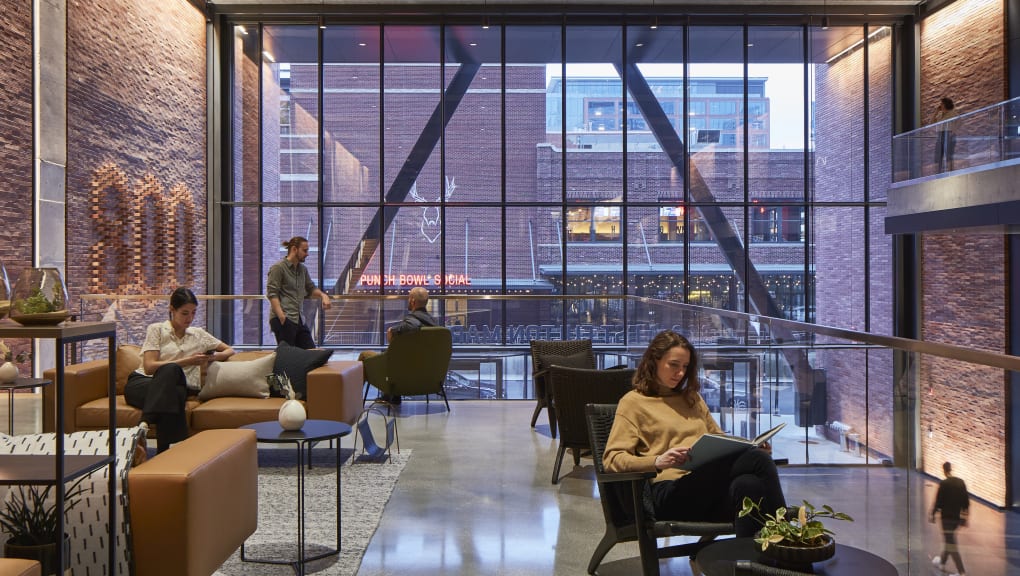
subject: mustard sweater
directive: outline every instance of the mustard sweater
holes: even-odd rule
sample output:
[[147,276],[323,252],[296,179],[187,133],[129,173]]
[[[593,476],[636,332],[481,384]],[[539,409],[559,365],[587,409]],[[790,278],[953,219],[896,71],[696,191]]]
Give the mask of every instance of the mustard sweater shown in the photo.
[[[632,389],[620,401],[604,454],[605,468],[611,472],[643,472],[655,470],[655,458],[675,446],[689,447],[704,433],[722,433],[702,397],[698,394],[695,406],[690,406],[686,397],[679,394],[655,397],[646,396]],[[658,473],[653,482],[676,479],[690,472],[676,468],[668,468]]]

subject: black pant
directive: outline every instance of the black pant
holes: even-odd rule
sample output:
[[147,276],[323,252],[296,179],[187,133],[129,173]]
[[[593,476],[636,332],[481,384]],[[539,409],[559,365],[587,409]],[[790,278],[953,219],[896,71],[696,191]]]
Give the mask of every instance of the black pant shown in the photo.
[[953,559],[958,573],[965,573],[964,565],[956,543],[955,532],[960,524],[960,520],[950,518],[942,517],[941,521],[944,543],[944,548],[941,554],[941,563],[944,567],[950,555]]
[[165,364],[157,369],[152,378],[136,372],[131,373],[124,390],[125,399],[128,404],[142,410],[142,421],[156,426],[157,442],[157,452],[163,452],[172,444],[186,439],[188,435],[185,407],[187,392],[186,376],[178,364]]
[[763,450],[753,449],[705,465],[677,480],[657,482],[651,485],[651,498],[656,520],[734,521],[737,537],[753,536],[761,526],[752,517],[736,518],[745,496],[757,502],[761,500],[761,509],[772,512],[786,504],[775,464],[770,455]]
[[290,345],[306,349],[311,349],[317,347],[308,327],[302,323],[294,322],[289,316],[282,325],[277,317],[270,318],[270,326],[278,343],[286,342]]

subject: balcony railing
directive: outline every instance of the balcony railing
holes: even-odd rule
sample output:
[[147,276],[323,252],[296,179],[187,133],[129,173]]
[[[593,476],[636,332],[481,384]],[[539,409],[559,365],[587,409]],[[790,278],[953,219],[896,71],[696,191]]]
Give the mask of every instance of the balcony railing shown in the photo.
[[950,119],[897,135],[893,139],[893,182],[901,182],[961,170],[1007,162],[1014,163],[1020,160],[1020,97],[962,114]]

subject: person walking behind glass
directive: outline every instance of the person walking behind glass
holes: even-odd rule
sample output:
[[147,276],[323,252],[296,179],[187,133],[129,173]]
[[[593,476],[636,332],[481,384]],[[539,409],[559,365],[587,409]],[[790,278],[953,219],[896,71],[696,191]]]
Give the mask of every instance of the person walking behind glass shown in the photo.
[[935,523],[936,512],[941,512],[941,523],[943,535],[943,552],[933,558],[933,563],[936,568],[945,571],[945,567],[948,557],[952,556],[957,572],[952,576],[965,576],[965,568],[957,545],[955,532],[959,526],[966,526],[969,509],[969,494],[965,483],[962,479],[952,475],[952,467],[950,462],[946,462],[942,465],[945,478],[939,484],[934,503],[930,515],[930,522]]
[[270,327],[279,343],[286,342],[291,345],[310,350],[316,346],[309,327],[305,323],[301,316],[301,307],[306,298],[320,298],[324,309],[331,308],[331,301],[328,295],[315,286],[304,263],[308,255],[309,249],[308,240],[298,235],[281,244],[288,250],[287,256],[272,266],[268,273],[266,293],[271,309]]
[[164,452],[172,444],[186,439],[188,435],[185,406],[187,396],[198,392],[201,386],[201,368],[213,361],[224,361],[235,353],[233,349],[201,328],[190,326],[195,318],[198,300],[189,288],[179,287],[170,296],[169,320],[151,324],[147,327],[145,339],[141,347],[141,366],[129,375],[124,391],[125,400],[131,406],[142,410],[142,421],[156,426],[157,452]]
[[957,113],[953,100],[947,97],[942,97],[933,117],[933,123],[947,121],[937,127],[936,153],[935,158],[940,173],[953,169],[953,155],[955,147],[955,136],[952,129],[954,124],[951,120],[956,117]]

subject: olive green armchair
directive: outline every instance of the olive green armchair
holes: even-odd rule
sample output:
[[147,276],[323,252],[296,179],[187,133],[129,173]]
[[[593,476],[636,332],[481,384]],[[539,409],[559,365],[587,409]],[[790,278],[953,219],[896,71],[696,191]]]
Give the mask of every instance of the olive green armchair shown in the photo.
[[[401,334],[393,338],[385,352],[363,359],[363,365],[366,382],[388,396],[408,396],[425,395],[428,403],[428,395],[436,394],[442,397],[449,412],[449,405],[444,386],[452,353],[452,332],[446,327],[423,327],[419,331]],[[368,387],[366,387],[364,400],[367,400]]]

